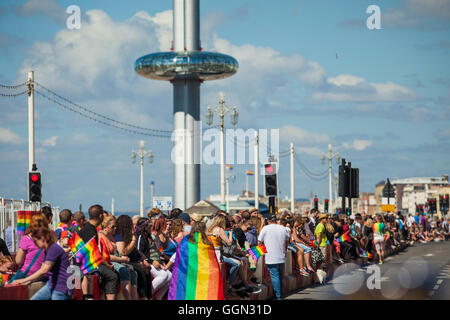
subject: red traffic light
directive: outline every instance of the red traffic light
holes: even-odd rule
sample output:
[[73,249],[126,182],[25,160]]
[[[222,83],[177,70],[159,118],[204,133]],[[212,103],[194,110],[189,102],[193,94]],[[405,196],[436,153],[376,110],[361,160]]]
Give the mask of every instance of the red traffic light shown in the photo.
[[325,199],[325,203],[328,203],[328,199]]
[[39,180],[39,176],[37,174],[33,174],[31,177],[31,179],[33,182],[37,182]]
[[315,200],[313,201],[318,202],[318,199],[316,198],[313,199]]
[[275,173],[274,172],[274,170],[272,166],[270,165],[268,165],[264,168],[266,168],[266,173],[271,174]]

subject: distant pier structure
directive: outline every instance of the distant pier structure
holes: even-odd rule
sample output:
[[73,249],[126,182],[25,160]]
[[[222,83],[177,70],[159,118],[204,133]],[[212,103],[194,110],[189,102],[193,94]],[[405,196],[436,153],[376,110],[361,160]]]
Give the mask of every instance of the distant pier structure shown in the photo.
[[200,121],[200,84],[206,80],[217,80],[231,76],[237,72],[239,66],[237,60],[230,56],[219,53],[202,51],[200,41],[199,0],[173,0],[173,45],[170,52],[162,52],[150,54],[137,59],[135,63],[135,71],[140,75],[149,79],[169,81],[173,84],[174,126],[174,148],[176,155],[174,161],[174,206],[183,209],[189,208],[200,200],[200,167],[198,154],[201,152],[199,144],[201,137],[194,137],[194,121]]

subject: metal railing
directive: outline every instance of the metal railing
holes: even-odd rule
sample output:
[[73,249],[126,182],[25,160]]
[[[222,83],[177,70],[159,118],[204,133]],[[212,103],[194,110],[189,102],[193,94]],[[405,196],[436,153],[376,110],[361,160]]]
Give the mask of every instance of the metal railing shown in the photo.
[[59,215],[60,207],[51,207],[51,203],[45,202],[41,203],[37,202],[33,202],[22,200],[7,199],[0,197],[0,237],[6,241],[9,236],[7,236],[7,232],[11,232],[11,240],[12,238],[11,246],[12,252],[16,252],[17,250],[20,239],[18,239],[17,232],[17,227],[18,211],[39,211],[43,207],[48,206],[52,208],[53,218],[50,227],[55,230],[60,221],[59,220]]

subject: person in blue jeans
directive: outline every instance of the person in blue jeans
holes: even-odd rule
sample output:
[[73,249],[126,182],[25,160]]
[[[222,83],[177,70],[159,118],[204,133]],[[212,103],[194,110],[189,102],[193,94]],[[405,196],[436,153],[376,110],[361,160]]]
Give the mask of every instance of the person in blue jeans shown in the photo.
[[276,299],[281,299],[283,294],[283,287],[284,289],[283,278],[284,267],[286,256],[286,251],[289,243],[290,237],[289,231],[283,226],[276,223],[276,216],[273,214],[267,217],[268,222],[269,224],[263,227],[258,237],[259,244],[263,243],[266,247],[267,253],[265,256],[265,262],[271,277],[272,284]]
[[49,275],[49,281],[29,300],[67,300],[71,298],[72,292],[68,284],[68,280],[71,274],[68,270],[70,264],[67,253],[56,242],[55,232],[46,227],[39,227],[30,234],[38,247],[46,251],[46,255],[44,261],[40,269],[28,277],[14,281],[13,284],[23,285],[27,285],[47,274]]

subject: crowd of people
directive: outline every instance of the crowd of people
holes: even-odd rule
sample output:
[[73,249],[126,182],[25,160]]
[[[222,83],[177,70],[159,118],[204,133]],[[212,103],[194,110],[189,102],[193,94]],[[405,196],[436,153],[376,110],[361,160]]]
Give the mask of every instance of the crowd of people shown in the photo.
[[98,277],[107,301],[117,299],[119,290],[125,300],[135,300],[166,299],[169,290],[177,249],[184,238],[194,239],[194,233],[200,233],[207,237],[205,241],[215,253],[216,258],[227,271],[227,281],[223,285],[225,295],[233,294],[245,297],[261,291],[261,284],[255,273],[257,262],[249,253],[250,248],[263,244],[267,252],[264,257],[273,285],[274,299],[282,299],[283,277],[287,251],[291,250],[296,263],[295,272],[299,278],[315,274],[322,284],[327,276],[326,260],[327,246],[331,247],[331,256],[334,261],[341,264],[364,256],[375,262],[384,263],[385,249],[389,246],[393,248],[418,242],[442,241],[450,239],[449,219],[429,218],[425,215],[377,214],[372,216],[358,213],[353,216],[320,213],[314,209],[298,214],[283,208],[278,214],[260,214],[257,209],[243,210],[231,215],[221,209],[209,217],[186,213],[179,209],[173,209],[167,214],[154,207],[146,217],[121,215],[117,217],[107,212],[99,204],[89,207],[87,218],[82,212],[73,213],[66,208],[59,213],[60,222],[54,232],[49,226],[52,221],[51,209],[47,207],[41,208],[41,214],[34,214],[13,260],[4,240],[0,239],[0,272],[15,272],[10,281],[11,285],[27,285],[33,282],[42,282],[46,284],[30,299],[37,300],[63,300],[72,298],[73,292],[67,285],[70,274],[67,267],[78,264],[69,245],[69,239],[76,234],[86,243],[94,238],[104,261],[94,270],[82,276],[81,289],[84,300],[93,299],[91,282],[95,273]]

